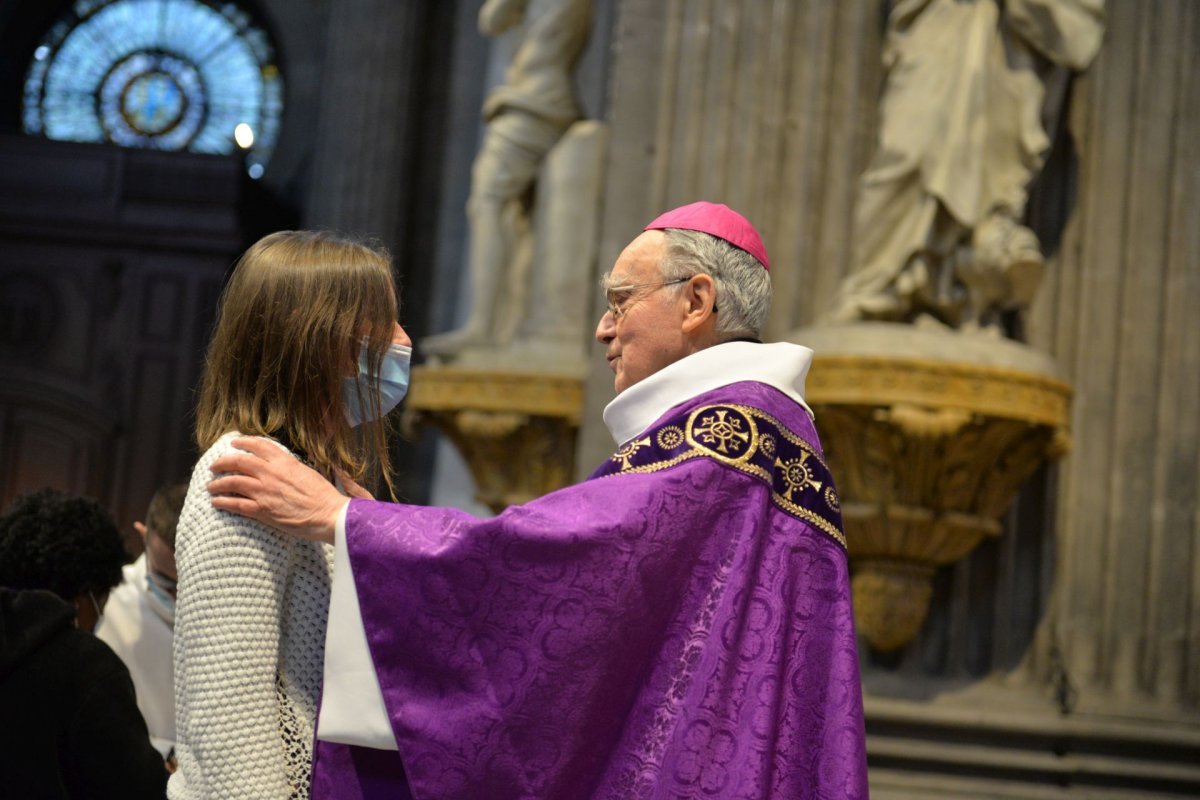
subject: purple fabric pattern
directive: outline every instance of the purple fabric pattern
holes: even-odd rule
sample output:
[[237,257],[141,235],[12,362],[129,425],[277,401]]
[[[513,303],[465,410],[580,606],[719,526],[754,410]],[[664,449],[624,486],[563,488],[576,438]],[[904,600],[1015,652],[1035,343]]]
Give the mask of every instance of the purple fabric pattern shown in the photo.
[[333,743],[316,740],[314,746],[313,777],[310,790],[310,798],[335,798],[339,800],[411,800],[399,755],[395,752]]
[[[756,799],[867,798],[862,702],[846,560],[836,495],[807,412],[780,393],[760,383],[740,383],[707,393],[671,411],[615,454],[591,479],[483,521],[453,510],[352,501],[347,518],[347,540],[368,640],[413,798],[417,800],[627,798]],[[338,797],[339,772],[352,769],[347,759],[316,760],[313,797]]]

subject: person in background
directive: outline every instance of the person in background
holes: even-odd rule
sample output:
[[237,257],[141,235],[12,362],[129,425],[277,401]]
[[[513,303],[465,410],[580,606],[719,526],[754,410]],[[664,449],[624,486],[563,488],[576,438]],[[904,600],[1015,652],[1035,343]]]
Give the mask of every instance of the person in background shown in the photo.
[[163,798],[168,775],[161,756],[150,743],[147,727],[139,711],[128,669],[111,649],[92,634],[112,588],[120,582],[125,553],[120,536],[109,514],[94,501],[46,489],[18,498],[0,518],[0,796],[18,798],[77,798],[84,800]]
[[268,235],[250,247],[236,265],[223,294],[202,377],[196,414],[196,441],[203,454],[195,468],[177,530],[178,593],[174,643],[177,769],[168,786],[170,798],[249,798],[271,800],[308,797],[328,608],[332,549],[326,545],[285,537],[265,525],[214,509],[206,490],[213,461],[232,450],[231,441],[241,433],[280,452],[280,456],[307,463],[346,490],[363,493],[356,482],[378,473],[390,484],[385,417],[407,390],[411,342],[397,322],[397,302],[390,259],[384,251],[325,232],[285,231]]
[[137,522],[133,525],[143,542],[143,555],[123,569],[123,582],[110,594],[103,620],[95,634],[118,654],[129,669],[137,694],[138,706],[145,718],[152,742],[165,759],[172,758],[175,740],[173,665],[172,646],[176,592],[175,533],[187,489],[186,482],[158,489],[150,501],[145,523]]

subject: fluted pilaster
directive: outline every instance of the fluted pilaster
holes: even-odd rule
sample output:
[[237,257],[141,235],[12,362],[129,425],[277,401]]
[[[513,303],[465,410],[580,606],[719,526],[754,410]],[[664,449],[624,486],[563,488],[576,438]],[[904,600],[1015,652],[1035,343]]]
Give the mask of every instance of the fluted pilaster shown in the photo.
[[[612,132],[598,268],[604,272],[645,223],[669,207],[700,199],[723,201],[744,213],[759,227],[772,260],[775,295],[768,334],[775,339],[812,320],[829,301],[848,266],[855,185],[871,151],[880,71],[883,0],[737,0],[628,0],[620,6],[616,29],[610,112]],[[601,425],[591,425],[612,395],[612,376],[605,366],[593,358],[578,472],[585,476],[612,445]],[[604,307],[598,297],[593,309],[597,318]]]
[[305,223],[377,237],[394,246],[402,195],[405,188],[413,125],[409,101],[414,91],[415,57],[423,4],[382,0],[332,0],[327,48],[317,133]]
[[[1109,3],[1108,36],[1096,64],[1075,88],[1071,122],[1079,164],[1064,164],[1053,178],[1068,186],[1077,181],[1077,203],[1032,318],[1032,341],[1054,353],[1077,389],[1074,423],[1076,450],[1063,467],[1058,502],[1058,596],[1052,630],[1065,655],[1068,669],[1081,685],[1081,706],[1111,710],[1114,704],[1136,707],[1148,703],[1167,713],[1200,707],[1200,356],[1200,227],[1196,224],[1200,195],[1200,7],[1188,0],[1118,1]],[[1047,218],[1053,211],[1044,206],[1033,211]]]

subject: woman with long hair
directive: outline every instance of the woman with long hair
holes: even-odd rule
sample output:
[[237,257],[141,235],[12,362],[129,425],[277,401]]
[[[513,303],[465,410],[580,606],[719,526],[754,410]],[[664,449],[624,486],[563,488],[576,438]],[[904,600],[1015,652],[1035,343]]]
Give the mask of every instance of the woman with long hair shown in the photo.
[[240,258],[222,296],[199,391],[195,437],[202,455],[194,471],[177,531],[178,596],[174,646],[178,768],[168,787],[172,799],[221,797],[308,798],[332,567],[332,547],[286,537],[256,522],[212,508],[207,490],[213,460],[232,451],[231,440],[240,434],[268,438],[351,493],[366,496],[357,483],[379,474],[392,490],[385,417],[406,392],[412,343],[397,322],[397,303],[389,255],[380,249],[323,232],[285,231],[265,236]]

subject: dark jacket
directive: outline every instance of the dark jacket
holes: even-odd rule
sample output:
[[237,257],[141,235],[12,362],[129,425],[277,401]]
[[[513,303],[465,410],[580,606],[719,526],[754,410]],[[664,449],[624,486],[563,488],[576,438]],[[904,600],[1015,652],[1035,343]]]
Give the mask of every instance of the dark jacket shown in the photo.
[[0,798],[35,800],[46,798],[128,799],[165,797],[167,776],[161,757],[150,743],[147,728],[136,705],[134,689],[127,668],[104,642],[74,626],[75,609],[54,594],[42,591],[14,591],[0,587]]

